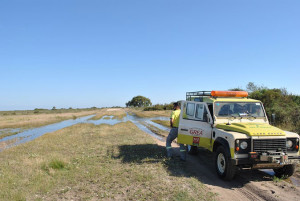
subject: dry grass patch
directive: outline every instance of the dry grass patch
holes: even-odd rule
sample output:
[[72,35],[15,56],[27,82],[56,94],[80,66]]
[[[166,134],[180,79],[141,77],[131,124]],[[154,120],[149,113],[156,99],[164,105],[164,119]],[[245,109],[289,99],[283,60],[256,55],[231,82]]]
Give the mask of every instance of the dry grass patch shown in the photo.
[[135,114],[137,116],[142,118],[159,117],[163,116],[166,117],[170,117],[171,113],[171,110],[167,110],[155,111],[144,111],[136,109],[129,109],[130,112]]
[[46,125],[59,122],[64,120],[71,119],[75,119],[79,117],[90,115],[96,113],[96,111],[80,111],[82,112],[68,113],[62,113],[44,114],[40,114],[20,115],[10,115],[0,116],[0,129],[7,128],[21,128],[25,129],[43,126]]
[[43,136],[35,140],[4,151],[0,153],[0,200],[125,200],[214,200],[214,194],[210,193],[204,185],[186,170],[185,164],[181,164],[177,161],[170,161],[165,158],[165,147],[157,146],[151,137],[140,130],[130,121],[112,126],[107,125],[79,124]]
[[7,130],[3,132],[0,132],[0,139],[1,139],[8,136],[14,135],[20,132],[22,132],[22,130],[16,132],[16,131]]

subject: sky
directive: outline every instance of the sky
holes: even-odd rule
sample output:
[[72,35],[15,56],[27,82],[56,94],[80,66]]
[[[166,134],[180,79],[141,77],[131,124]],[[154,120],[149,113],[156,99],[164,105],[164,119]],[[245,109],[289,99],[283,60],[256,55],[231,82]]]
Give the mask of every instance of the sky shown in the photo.
[[246,88],[247,83],[253,82],[257,85],[272,88],[285,88],[292,94],[300,95],[300,21],[300,0],[149,0],[0,0],[0,110],[17,110],[41,108],[77,108],[123,106],[135,96],[140,95],[150,98],[153,104],[162,104],[185,99],[185,92],[207,90],[226,90],[237,87]]

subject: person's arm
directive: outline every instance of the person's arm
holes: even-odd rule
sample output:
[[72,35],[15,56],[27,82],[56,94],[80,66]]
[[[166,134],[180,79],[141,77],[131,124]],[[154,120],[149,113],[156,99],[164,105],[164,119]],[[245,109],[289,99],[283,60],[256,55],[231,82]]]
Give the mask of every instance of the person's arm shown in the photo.
[[173,120],[174,111],[172,111],[170,119],[170,123],[171,129],[173,127],[174,119]]

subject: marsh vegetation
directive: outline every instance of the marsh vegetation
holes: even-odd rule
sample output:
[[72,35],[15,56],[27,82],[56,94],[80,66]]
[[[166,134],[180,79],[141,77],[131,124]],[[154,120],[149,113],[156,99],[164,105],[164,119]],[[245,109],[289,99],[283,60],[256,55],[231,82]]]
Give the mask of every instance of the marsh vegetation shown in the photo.
[[0,129],[15,128],[21,128],[25,129],[37,127],[54,123],[69,119],[76,119],[76,118],[89,115],[94,114],[103,110],[99,109],[84,109],[80,110],[43,110],[44,112],[35,113],[35,111],[34,110],[20,111],[10,111],[0,112]]
[[150,111],[144,111],[143,108],[131,108],[126,110],[128,110],[128,112],[129,112],[136,115],[137,116],[142,118],[157,117],[162,117],[160,116],[166,117],[170,117],[171,111],[169,110]]
[[9,111],[1,112],[0,117],[0,139],[9,136],[14,135],[27,129],[30,129],[47,125],[59,122],[70,119],[76,119],[80,117],[91,115],[101,111],[101,109],[96,109],[94,110],[89,109],[85,110],[67,110],[64,114],[62,110],[50,111],[48,110],[43,113],[34,113],[34,111],[18,111],[16,114],[15,111]]
[[170,121],[166,120],[165,121],[163,120],[151,120],[156,123],[157,123],[166,127],[169,127],[170,129]]

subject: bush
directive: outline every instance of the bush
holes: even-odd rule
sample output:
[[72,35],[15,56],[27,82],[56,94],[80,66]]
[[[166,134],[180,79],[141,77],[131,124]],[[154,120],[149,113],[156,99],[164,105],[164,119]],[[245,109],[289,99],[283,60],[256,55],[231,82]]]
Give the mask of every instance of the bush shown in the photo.
[[169,103],[171,104],[167,104],[161,105],[163,104],[157,104],[153,106],[144,108],[144,111],[150,111],[165,110],[172,110],[173,108],[173,103]]
[[272,113],[276,115],[275,126],[277,126],[300,134],[300,96],[296,95],[289,94],[286,89],[269,89],[265,87],[261,86],[256,86],[253,82],[249,82],[247,86],[247,90],[249,93],[249,98],[260,100],[263,104],[268,117],[271,117]]

